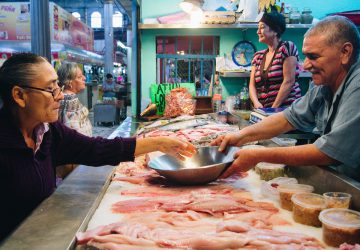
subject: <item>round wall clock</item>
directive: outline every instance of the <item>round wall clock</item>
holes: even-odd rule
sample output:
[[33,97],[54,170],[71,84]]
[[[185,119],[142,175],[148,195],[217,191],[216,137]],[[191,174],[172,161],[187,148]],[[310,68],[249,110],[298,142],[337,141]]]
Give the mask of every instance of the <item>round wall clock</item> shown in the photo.
[[251,42],[245,41],[240,41],[233,47],[232,54],[232,58],[234,62],[237,66],[243,66],[245,67],[250,65],[254,54],[256,52],[256,48],[255,47]]

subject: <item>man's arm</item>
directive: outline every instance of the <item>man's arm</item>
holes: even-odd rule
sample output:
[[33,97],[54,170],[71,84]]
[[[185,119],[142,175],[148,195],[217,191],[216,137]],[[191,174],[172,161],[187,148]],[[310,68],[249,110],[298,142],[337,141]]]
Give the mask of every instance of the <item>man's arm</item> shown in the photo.
[[221,151],[225,149],[229,145],[233,145],[240,146],[246,143],[259,140],[268,139],[283,133],[293,130],[294,128],[287,120],[282,112],[277,114],[272,115],[264,119],[260,122],[242,129],[240,132],[234,134],[230,134],[223,136],[218,137],[215,141],[212,142],[212,145],[220,145],[219,150]]
[[299,146],[285,147],[259,148],[249,149],[242,149],[238,151],[235,155],[235,160],[229,168],[222,177],[226,178],[236,172],[242,172],[247,171],[253,167],[260,162],[279,163],[292,166],[327,165],[338,163],[338,162],[322,152],[313,144],[308,144]]

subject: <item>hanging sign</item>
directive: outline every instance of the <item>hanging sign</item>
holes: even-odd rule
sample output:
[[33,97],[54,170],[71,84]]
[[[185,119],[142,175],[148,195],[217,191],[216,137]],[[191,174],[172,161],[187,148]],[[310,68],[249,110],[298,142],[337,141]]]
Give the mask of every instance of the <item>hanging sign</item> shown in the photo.
[[13,40],[11,41],[20,40],[31,40],[30,19],[30,4],[27,2],[6,2],[4,3],[0,3],[0,40]]
[[175,83],[171,84],[151,84],[150,88],[150,92],[151,102],[157,105],[157,114],[159,115],[163,114],[165,107],[165,97],[171,90],[176,88],[183,87],[187,88],[189,92],[192,96],[196,96],[195,85],[194,83]]

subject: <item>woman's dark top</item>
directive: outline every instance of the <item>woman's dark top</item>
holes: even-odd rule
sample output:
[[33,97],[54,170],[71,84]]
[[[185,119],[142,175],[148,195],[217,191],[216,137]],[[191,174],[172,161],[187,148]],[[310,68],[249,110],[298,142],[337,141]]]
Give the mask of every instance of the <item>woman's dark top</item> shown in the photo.
[[55,166],[72,163],[92,166],[115,165],[122,161],[133,161],[136,143],[135,138],[116,138],[112,140],[98,137],[94,138],[87,137],[67,127],[59,122],[49,124],[50,129],[45,133],[40,147],[35,154],[33,150],[27,146],[23,137],[18,127],[13,123],[11,118],[4,110],[0,110],[0,197],[1,201],[0,210],[0,241],[3,239],[45,199],[53,193],[56,187]]

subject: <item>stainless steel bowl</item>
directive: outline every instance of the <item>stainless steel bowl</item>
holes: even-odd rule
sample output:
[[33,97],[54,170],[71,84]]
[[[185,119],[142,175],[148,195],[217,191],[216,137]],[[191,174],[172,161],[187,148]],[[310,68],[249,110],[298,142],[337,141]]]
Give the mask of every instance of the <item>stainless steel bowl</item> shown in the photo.
[[219,177],[234,160],[233,155],[241,148],[235,147],[228,147],[225,152],[219,152],[217,146],[211,147],[202,147],[198,149],[197,153],[190,158],[187,158],[184,162],[168,155],[163,155],[153,159],[148,163],[149,167],[157,171],[161,175],[175,182],[187,185],[205,184],[215,180]]

